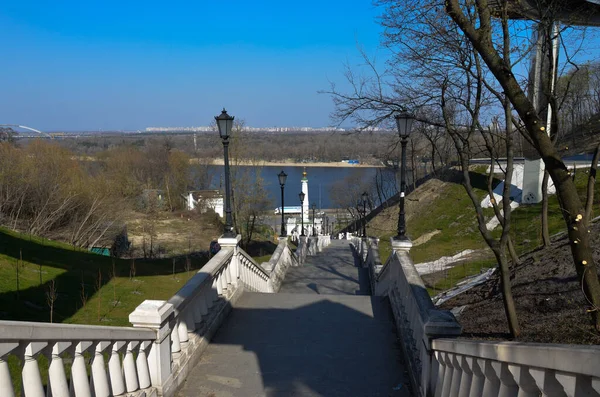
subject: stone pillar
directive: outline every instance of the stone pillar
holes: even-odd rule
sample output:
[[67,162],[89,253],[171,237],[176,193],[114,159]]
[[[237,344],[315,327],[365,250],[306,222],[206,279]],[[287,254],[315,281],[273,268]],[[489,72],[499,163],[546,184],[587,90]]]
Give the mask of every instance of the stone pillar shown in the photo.
[[318,251],[318,246],[317,248],[318,241],[318,237],[314,236],[310,236],[309,238],[308,236],[308,251],[307,255],[317,255]]
[[304,218],[305,221],[309,219],[309,203],[308,184],[307,173],[305,169],[303,173],[303,177],[301,180],[301,190],[305,195],[304,202],[303,200],[302,206],[302,210]]
[[412,242],[409,238],[401,239],[397,239],[394,237],[390,238],[391,242],[392,250],[394,253],[399,252],[409,252],[412,247]]
[[232,238],[221,237],[217,240],[221,248],[222,249],[229,249],[233,250],[233,255],[229,267],[226,271],[230,277],[230,282],[234,287],[238,285],[238,281],[240,274],[240,262],[238,259],[238,247],[241,240],[241,235],[239,234]]
[[171,357],[171,345],[170,336],[174,313],[173,305],[165,301],[155,300],[144,300],[129,316],[129,320],[134,327],[152,328],[156,333],[156,338],[151,347],[148,357],[149,370],[152,386],[159,388],[159,395],[165,386],[167,381],[170,381],[172,360]]

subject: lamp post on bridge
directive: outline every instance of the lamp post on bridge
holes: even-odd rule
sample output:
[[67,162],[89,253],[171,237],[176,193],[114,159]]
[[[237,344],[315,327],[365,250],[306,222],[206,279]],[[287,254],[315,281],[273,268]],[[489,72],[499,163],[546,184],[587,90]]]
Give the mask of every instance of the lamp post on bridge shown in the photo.
[[329,225],[329,217],[327,216],[325,217],[326,221],[326,225],[325,232],[326,235],[330,234]]
[[362,194],[363,210],[363,229],[362,231],[363,237],[367,237],[366,228],[366,205],[368,197],[368,193],[367,192],[363,192]]
[[302,193],[299,193],[299,197],[301,204],[301,234],[299,235],[304,236],[305,236],[304,229],[304,223],[303,214],[304,216],[303,206],[305,197],[305,193],[304,192],[300,192]]
[[226,220],[223,237],[229,238],[236,237],[233,231],[233,226],[231,214],[231,203],[230,198],[231,194],[230,189],[230,174],[228,153],[229,139],[233,124],[234,117],[228,115],[225,109],[223,108],[222,112],[219,116],[215,116],[215,118],[224,149],[225,184],[226,208],[225,206]]
[[406,147],[414,119],[414,115],[406,112],[403,112],[395,115],[395,119],[401,143],[402,152],[401,157],[401,182],[400,191],[399,214],[396,240],[404,241],[408,239],[406,235],[405,210],[406,171]]
[[315,220],[315,216],[316,204],[314,203],[312,204],[313,218],[313,236],[316,236]]
[[286,237],[286,232],[284,220],[284,187],[287,178],[287,174],[282,170],[278,175],[278,177],[281,189],[281,204],[282,208],[281,215],[281,231],[280,236],[282,237]]

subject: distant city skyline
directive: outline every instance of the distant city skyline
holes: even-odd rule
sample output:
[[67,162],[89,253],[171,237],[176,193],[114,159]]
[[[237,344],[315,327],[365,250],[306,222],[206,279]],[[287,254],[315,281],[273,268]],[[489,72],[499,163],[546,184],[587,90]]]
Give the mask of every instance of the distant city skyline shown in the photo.
[[0,8],[1,38],[4,60],[0,66],[3,94],[0,98],[0,123],[26,125],[43,131],[104,130],[142,130],[149,126],[208,125],[224,106],[237,119],[256,126],[296,126],[319,127],[332,125],[329,114],[334,110],[331,98],[317,91],[329,89],[330,82],[344,88],[344,65],[362,64],[357,45],[373,56],[378,53],[381,28],[375,20],[381,11],[369,1],[351,2],[336,0],[326,2],[308,1],[300,6],[272,1],[254,2],[230,1],[225,8],[219,2],[182,2],[174,3],[106,0],[100,4],[70,0],[51,3],[37,0],[27,2],[7,1]]

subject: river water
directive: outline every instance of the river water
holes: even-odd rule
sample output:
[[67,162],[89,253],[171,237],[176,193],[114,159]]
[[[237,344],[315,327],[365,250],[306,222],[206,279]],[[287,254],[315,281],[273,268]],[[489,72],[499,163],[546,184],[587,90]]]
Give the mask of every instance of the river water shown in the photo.
[[[317,208],[330,209],[337,207],[330,196],[331,187],[337,182],[347,180],[359,181],[365,185],[374,182],[376,174],[378,169],[390,175],[386,179],[388,184],[394,182],[393,171],[387,169],[372,167],[306,167],[309,191],[309,204],[315,203]],[[284,190],[285,206],[300,206],[298,195],[301,191],[301,182],[304,166],[263,166],[259,167],[253,166],[239,166],[247,169],[252,174],[259,172],[265,183],[265,187],[272,204],[273,209],[281,205],[281,191],[277,176],[282,170],[288,175]],[[209,172],[211,179],[210,185],[213,190],[224,186],[224,166],[209,166]]]

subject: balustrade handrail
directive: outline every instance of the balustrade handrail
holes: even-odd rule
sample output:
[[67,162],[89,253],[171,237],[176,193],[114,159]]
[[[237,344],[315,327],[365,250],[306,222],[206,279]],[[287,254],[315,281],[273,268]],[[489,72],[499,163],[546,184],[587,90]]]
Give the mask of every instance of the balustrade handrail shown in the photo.
[[496,361],[510,364],[557,371],[595,377],[600,379],[600,368],[598,364],[600,359],[600,346],[588,346],[557,344],[527,343],[515,342],[498,342],[476,341],[458,339],[437,339],[432,341],[432,350],[440,352],[452,353],[457,355]]
[[240,255],[248,261],[245,265],[250,265],[249,267],[255,268],[258,272],[259,277],[260,277],[265,281],[269,279],[269,275],[262,266],[259,265],[248,253],[241,249],[240,248],[239,253]]
[[156,337],[156,331],[149,329],[126,327],[102,326],[72,324],[11,321],[0,321],[0,342],[23,341],[71,341],[75,340],[96,341],[133,341],[154,340]]
[[231,261],[234,251],[233,249],[222,249],[210,259],[183,287],[178,290],[176,294],[168,300],[168,303],[172,304],[175,311],[178,312],[182,311],[198,294],[200,294],[206,285],[212,283],[213,276],[217,274]]

